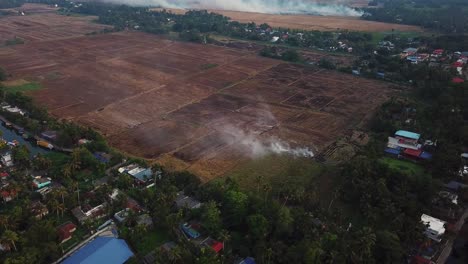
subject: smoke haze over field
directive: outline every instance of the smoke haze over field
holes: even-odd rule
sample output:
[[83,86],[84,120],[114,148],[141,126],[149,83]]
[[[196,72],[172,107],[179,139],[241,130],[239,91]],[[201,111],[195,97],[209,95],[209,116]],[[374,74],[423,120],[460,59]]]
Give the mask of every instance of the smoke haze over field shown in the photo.
[[140,6],[160,6],[166,8],[199,9],[213,9],[239,11],[265,13],[278,14],[282,13],[297,14],[330,15],[335,16],[361,16],[362,12],[344,5],[348,1],[344,0],[314,1],[315,0],[197,0],[112,0],[100,0],[104,2],[109,2]]

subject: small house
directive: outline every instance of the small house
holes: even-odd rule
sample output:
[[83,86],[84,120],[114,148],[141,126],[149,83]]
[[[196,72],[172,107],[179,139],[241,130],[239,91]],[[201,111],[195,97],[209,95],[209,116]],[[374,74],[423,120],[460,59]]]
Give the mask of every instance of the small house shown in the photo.
[[104,163],[109,163],[112,157],[113,156],[107,153],[101,152],[95,152],[93,155],[99,162]]
[[12,154],[9,152],[7,152],[3,154],[0,159],[1,163],[6,167],[10,167],[14,165],[12,158]]
[[105,210],[106,204],[104,203],[98,205],[92,208],[89,204],[85,204],[81,206],[79,206],[71,210],[71,211],[74,216],[80,223],[81,224],[85,222],[86,220],[91,219],[98,219],[104,217],[106,214]]
[[38,177],[40,178],[35,178],[33,181],[33,186],[37,189],[41,189],[51,184],[51,178],[43,177]]
[[41,219],[45,216],[49,214],[49,212],[46,205],[42,204],[40,201],[36,201],[31,203],[30,208],[31,213],[35,218],[40,220]]
[[151,228],[153,226],[153,222],[151,216],[148,214],[143,214],[137,217],[137,225],[141,225],[147,227],[147,228]]
[[175,200],[175,206],[179,209],[185,208],[190,209],[196,209],[201,207],[202,203],[195,199],[189,196],[184,195],[184,193],[183,192],[179,192]]
[[205,247],[213,249],[216,253],[219,253],[224,247],[224,243],[221,242],[216,240],[209,237],[203,241],[201,245]]
[[151,179],[153,174],[151,168],[149,168],[137,167],[133,169],[128,171],[127,173],[135,179],[141,183],[144,183]]
[[55,131],[45,131],[41,133],[41,137],[47,140],[52,141],[56,140],[57,136],[57,132]]
[[76,225],[69,221],[70,222],[67,222],[58,227],[57,230],[59,241],[61,243],[63,243],[71,239],[72,238],[72,234],[75,230],[76,232]]
[[129,214],[129,209],[127,208],[124,209],[114,214],[114,218],[120,223],[124,222],[127,218]]
[[17,196],[17,192],[14,190],[2,190],[0,193],[1,197],[4,202],[8,202],[12,200]]
[[180,225],[180,228],[182,232],[187,239],[196,239],[200,237],[201,235],[199,231],[197,229],[201,228],[200,227],[199,225],[185,223]]
[[446,222],[431,216],[424,214],[421,217],[421,221],[425,226],[426,224],[426,229],[424,233],[427,237],[437,242],[441,242],[441,237],[445,232],[445,226]]

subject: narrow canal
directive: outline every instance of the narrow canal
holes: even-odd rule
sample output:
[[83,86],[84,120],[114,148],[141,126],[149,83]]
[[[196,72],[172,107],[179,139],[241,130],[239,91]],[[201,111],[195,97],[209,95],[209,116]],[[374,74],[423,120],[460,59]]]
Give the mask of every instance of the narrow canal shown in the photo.
[[2,136],[6,141],[10,142],[14,140],[18,141],[21,145],[26,145],[29,150],[30,150],[31,156],[34,156],[39,153],[43,154],[51,152],[48,150],[37,146],[35,140],[33,139],[30,141],[26,140],[19,134],[13,129],[7,128],[3,122],[0,122],[0,131],[1,131],[3,135]]

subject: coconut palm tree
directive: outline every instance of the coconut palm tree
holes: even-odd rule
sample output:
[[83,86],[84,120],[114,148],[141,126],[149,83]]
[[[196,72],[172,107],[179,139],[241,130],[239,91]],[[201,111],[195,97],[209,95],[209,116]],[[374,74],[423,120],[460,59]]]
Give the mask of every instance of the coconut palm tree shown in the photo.
[[67,178],[71,178],[71,177],[73,173],[71,166],[68,165],[70,164],[67,164],[63,166],[62,172],[64,177]]
[[16,243],[19,239],[18,234],[10,230],[6,230],[3,234],[1,240],[6,242],[13,246],[16,252],[17,250]]
[[49,206],[52,212],[54,212],[54,210],[57,214],[58,217],[59,215],[60,205],[58,201],[54,199],[50,199],[48,203]]
[[77,192],[77,202],[79,206],[80,204],[79,189],[79,183],[76,181],[72,181],[71,186],[72,189],[76,192]]
[[65,204],[64,198],[67,194],[68,196],[68,194],[67,190],[63,187],[59,187],[61,188],[56,189],[57,196],[58,194],[62,199],[62,204]]
[[9,226],[10,220],[8,215],[0,215],[0,225],[1,225],[6,229],[4,230],[8,230]]

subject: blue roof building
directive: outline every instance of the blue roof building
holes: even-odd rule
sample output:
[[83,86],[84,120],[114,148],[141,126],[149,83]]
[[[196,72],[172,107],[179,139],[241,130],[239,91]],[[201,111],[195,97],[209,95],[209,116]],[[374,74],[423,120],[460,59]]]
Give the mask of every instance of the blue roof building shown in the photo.
[[416,133],[403,130],[400,130],[395,133],[396,137],[397,136],[408,138],[410,139],[419,140],[420,136],[421,135]]
[[400,156],[401,151],[398,149],[390,148],[386,148],[384,151],[385,153],[398,156],[399,154]]
[[256,264],[255,260],[251,257],[248,257],[246,258],[237,264]]
[[122,264],[126,262],[127,260],[133,256],[133,252],[130,249],[125,240],[113,237],[99,236],[81,248],[69,257],[62,262],[62,264],[98,264],[103,263]]

